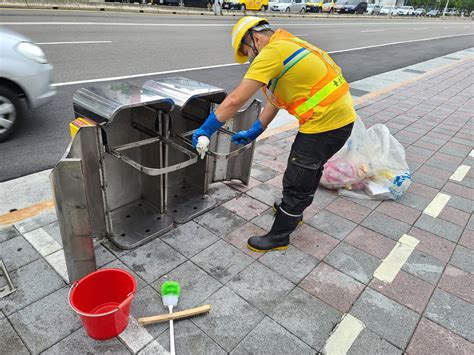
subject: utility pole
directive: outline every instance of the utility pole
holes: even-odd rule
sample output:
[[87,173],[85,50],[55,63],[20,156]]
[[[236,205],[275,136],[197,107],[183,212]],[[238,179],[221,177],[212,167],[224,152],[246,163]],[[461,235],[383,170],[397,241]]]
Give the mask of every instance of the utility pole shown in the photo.
[[448,7],[449,1],[450,0],[447,0],[446,3],[443,13],[443,17],[444,17]]

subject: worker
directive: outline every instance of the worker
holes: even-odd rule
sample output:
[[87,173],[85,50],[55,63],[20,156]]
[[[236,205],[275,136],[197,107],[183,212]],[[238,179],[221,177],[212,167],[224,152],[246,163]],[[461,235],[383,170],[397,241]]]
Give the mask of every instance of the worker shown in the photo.
[[272,30],[268,21],[259,17],[247,16],[238,21],[232,31],[232,43],[235,60],[239,63],[251,62],[243,79],[193,135],[193,144],[196,148],[199,136],[211,137],[228,119],[232,118],[247,101],[262,88],[267,100],[259,117],[250,129],[233,134],[231,141],[237,144],[248,144],[257,138],[268,126],[280,109],[284,109],[299,120],[299,130],[292,145],[283,179],[283,198],[277,206],[275,219],[270,232],[262,236],[255,236],[248,239],[248,248],[254,251],[263,252],[288,248],[290,235],[302,220],[303,212],[312,202],[323,171],[323,165],[343,146],[350,135],[356,116],[348,85],[339,68],[326,52],[282,29]]

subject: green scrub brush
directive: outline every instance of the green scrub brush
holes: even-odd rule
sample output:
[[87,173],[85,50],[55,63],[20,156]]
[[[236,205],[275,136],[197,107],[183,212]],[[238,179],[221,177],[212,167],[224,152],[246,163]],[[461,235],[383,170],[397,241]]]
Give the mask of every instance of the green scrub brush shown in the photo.
[[[167,306],[170,314],[173,312],[173,307],[177,306],[179,300],[180,290],[181,288],[179,283],[174,281],[166,281],[162,284],[161,291],[162,299],[164,306]],[[172,318],[169,322],[170,334],[170,351],[171,355],[175,355],[174,330],[173,322]]]

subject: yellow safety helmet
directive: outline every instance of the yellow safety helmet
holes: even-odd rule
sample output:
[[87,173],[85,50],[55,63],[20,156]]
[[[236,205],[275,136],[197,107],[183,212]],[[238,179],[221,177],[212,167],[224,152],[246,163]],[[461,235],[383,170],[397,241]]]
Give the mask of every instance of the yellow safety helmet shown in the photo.
[[[254,29],[257,31],[262,30],[270,29],[268,20],[264,18],[253,16],[247,16],[242,18],[237,22],[233,28],[232,33],[232,45],[234,52],[234,57],[237,63],[245,63],[248,59],[248,57],[243,55],[239,50],[242,40],[249,30]],[[262,28],[254,28],[258,26]]]

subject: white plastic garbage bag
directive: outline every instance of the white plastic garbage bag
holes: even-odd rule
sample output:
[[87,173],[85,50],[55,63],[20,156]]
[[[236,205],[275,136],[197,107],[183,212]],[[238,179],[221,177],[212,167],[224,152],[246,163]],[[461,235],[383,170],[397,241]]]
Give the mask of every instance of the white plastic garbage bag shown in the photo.
[[377,199],[397,199],[407,190],[411,182],[411,173],[406,161],[404,148],[390,133],[387,127],[382,124],[376,124],[367,130],[361,120],[357,118],[350,137],[346,143],[325,165],[321,182],[322,186],[331,189],[340,189],[339,193],[347,196]]

